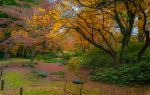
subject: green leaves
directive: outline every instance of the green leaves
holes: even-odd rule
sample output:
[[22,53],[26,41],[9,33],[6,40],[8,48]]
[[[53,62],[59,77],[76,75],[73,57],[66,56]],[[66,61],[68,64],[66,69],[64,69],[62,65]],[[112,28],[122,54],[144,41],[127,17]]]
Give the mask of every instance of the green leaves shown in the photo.
[[93,80],[105,82],[117,84],[135,84],[133,83],[142,84],[148,84],[148,82],[150,79],[150,63],[141,63],[139,64],[126,64],[118,67],[114,67],[106,69],[103,71],[98,72],[93,74],[92,77]]
[[20,6],[20,4],[15,1],[17,0],[0,0],[0,5],[11,5]]
[[4,12],[0,11],[0,18],[9,18],[9,16]]

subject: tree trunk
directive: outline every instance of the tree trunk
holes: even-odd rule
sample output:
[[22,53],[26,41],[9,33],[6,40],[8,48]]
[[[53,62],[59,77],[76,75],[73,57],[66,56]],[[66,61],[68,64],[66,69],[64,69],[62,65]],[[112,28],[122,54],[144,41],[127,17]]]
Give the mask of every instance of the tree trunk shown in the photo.
[[122,44],[120,54],[120,58],[119,59],[120,63],[125,64],[126,62],[127,55],[128,49],[128,44],[130,39],[130,35],[126,34],[125,34],[122,40]]
[[120,64],[119,59],[117,55],[113,55],[112,58],[113,64],[116,65]]
[[140,42],[144,42],[144,38],[143,25],[143,18],[141,14],[139,14],[138,17],[138,41]]
[[139,28],[138,35],[138,42],[142,43],[143,41],[144,43],[144,34]]
[[140,51],[138,52],[137,57],[137,61],[139,62],[141,58],[144,54],[148,47],[149,47],[150,43],[149,31],[148,30],[145,32],[146,36],[146,40],[144,45]]
[[67,59],[62,49],[59,47],[59,50],[65,60],[67,60]]

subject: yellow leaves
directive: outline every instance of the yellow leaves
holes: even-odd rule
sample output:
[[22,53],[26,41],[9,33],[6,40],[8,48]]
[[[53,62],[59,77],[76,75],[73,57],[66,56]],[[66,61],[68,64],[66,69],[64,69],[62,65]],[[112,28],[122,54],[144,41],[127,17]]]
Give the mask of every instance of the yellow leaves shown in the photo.
[[49,15],[55,19],[56,21],[60,20],[60,12],[57,10],[51,10],[50,12],[49,10]]
[[28,32],[22,29],[20,30],[12,31],[12,32],[11,36],[14,37],[16,37],[18,35],[22,36],[27,37],[29,36]]
[[58,32],[60,28],[62,25],[59,21],[58,23],[55,23],[52,28],[51,32]]
[[17,52],[19,48],[19,46],[17,45],[13,46],[11,49],[11,53],[15,55]]
[[51,22],[49,15],[37,16],[39,15],[34,15],[31,20],[29,19],[28,18],[27,23],[33,26],[46,26],[50,25],[50,20]]
[[41,12],[45,12],[45,9],[44,9],[40,7],[37,9]]
[[47,38],[52,39],[57,39],[58,35],[55,33],[48,33],[46,36]]
[[79,58],[76,57],[72,57],[69,61],[67,65],[68,65],[68,67],[72,72],[73,70],[73,73],[77,76],[79,76],[80,72],[80,62]]

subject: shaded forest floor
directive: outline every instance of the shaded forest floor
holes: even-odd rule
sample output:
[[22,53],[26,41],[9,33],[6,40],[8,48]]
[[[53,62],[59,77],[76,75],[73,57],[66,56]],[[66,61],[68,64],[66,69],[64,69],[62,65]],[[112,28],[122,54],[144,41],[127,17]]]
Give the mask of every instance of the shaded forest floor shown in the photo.
[[[12,64],[7,65],[4,70],[3,78],[1,78],[5,80],[5,86],[4,91],[0,91],[0,95],[19,95],[19,88],[22,87],[23,87],[23,89],[24,95],[71,95],[69,94],[64,94],[64,90],[65,84],[67,81],[67,85],[66,88],[68,92],[72,92],[77,94],[75,95],[78,95],[80,85],[74,84],[71,82],[76,79],[76,76],[64,65],[60,63],[45,63],[41,61],[42,62],[37,62],[34,67],[27,67],[22,65],[26,62],[20,63],[21,62],[16,62]],[[87,80],[87,81],[84,86],[83,91],[84,94],[82,95],[150,95],[150,88],[148,87],[131,87],[112,85],[108,84],[104,84],[96,82],[91,81],[89,75],[90,71],[87,69],[82,69],[81,71],[82,79]],[[46,77],[40,77],[37,72],[45,72],[49,75]]]

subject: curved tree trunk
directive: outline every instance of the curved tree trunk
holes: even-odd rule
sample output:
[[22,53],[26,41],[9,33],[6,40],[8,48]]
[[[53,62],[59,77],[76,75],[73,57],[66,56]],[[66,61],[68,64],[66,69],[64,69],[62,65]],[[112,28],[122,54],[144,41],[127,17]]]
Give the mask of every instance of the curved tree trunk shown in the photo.
[[139,52],[138,51],[137,58],[138,63],[139,62],[141,58],[144,54],[148,47],[149,47],[150,43],[149,31],[147,29],[146,34],[146,39],[145,43]]
[[130,40],[130,36],[132,35],[127,34],[125,35],[124,36],[122,40],[122,44],[120,54],[120,58],[119,59],[120,63],[125,64],[126,62],[127,55],[128,49],[128,44]]
[[141,7],[143,6],[139,6],[140,11],[142,12],[143,18],[143,33],[144,33],[146,38],[145,43],[140,51],[138,52],[137,57],[137,61],[139,62],[141,58],[142,57],[149,46],[150,44],[150,35],[147,25],[146,27],[147,23],[148,19],[147,20],[147,15],[145,11],[146,10]]

